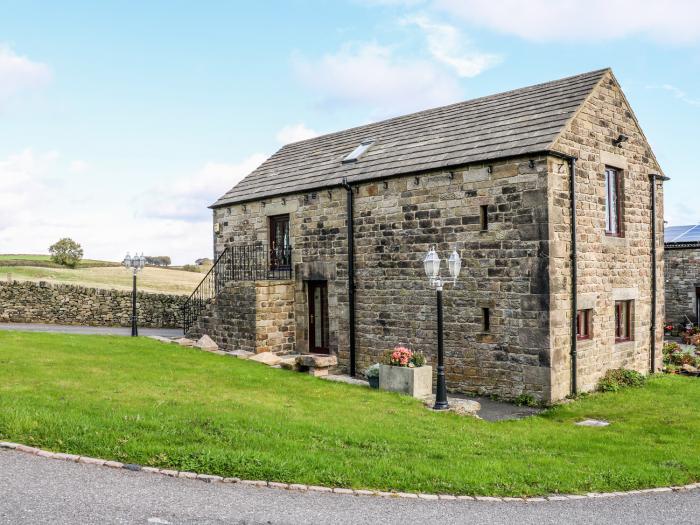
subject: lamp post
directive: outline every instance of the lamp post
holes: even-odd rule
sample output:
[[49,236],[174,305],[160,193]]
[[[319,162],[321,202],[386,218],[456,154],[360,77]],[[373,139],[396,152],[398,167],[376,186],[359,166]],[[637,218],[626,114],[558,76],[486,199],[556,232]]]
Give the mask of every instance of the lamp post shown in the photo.
[[132,258],[127,251],[127,253],[122,263],[125,268],[132,269],[133,273],[132,305],[131,326],[131,336],[133,337],[138,336],[137,319],[136,296],[137,298],[137,274],[145,265],[145,258],[142,252],[140,256],[136,253]]
[[[443,410],[449,408],[447,397],[444,363],[443,322],[443,304],[442,295],[444,283],[440,277],[440,269],[441,261],[433,246],[424,258],[424,268],[431,285],[436,289],[437,301],[437,333],[438,353],[436,398],[434,406],[434,410]],[[448,259],[448,267],[452,281],[453,287],[461,270],[461,258],[455,249]]]

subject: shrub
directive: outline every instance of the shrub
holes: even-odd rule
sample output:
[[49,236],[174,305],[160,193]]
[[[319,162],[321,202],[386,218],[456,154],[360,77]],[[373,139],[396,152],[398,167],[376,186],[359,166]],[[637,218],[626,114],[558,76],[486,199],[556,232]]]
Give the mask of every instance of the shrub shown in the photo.
[[519,394],[513,401],[514,404],[518,406],[536,407],[540,405],[538,403],[532,395],[528,394]]
[[181,268],[183,271],[194,272],[200,272],[200,268],[195,265],[190,264],[186,264],[181,267]]
[[597,389],[602,392],[616,392],[625,387],[640,387],[644,385],[646,381],[646,377],[637,371],[621,368],[608,370],[598,383]]
[[69,238],[63,238],[58,241],[49,247],[51,258],[54,262],[71,268],[75,268],[83,256],[83,251],[80,244]]
[[365,371],[365,377],[369,379],[369,378],[378,377],[379,375],[379,369],[380,365],[379,363],[375,363],[367,368]]

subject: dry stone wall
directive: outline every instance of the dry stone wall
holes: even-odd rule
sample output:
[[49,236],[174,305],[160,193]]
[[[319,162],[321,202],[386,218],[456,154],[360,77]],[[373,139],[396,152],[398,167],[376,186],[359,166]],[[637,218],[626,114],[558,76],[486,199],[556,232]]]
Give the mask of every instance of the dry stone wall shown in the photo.
[[[63,324],[101,326],[130,326],[130,319],[132,308],[132,293],[127,291],[90,288],[71,285],[14,281],[0,283],[0,322]],[[155,294],[138,292],[137,303],[140,327],[175,328],[183,326],[181,309],[187,297],[179,295]]]
[[665,320],[677,324],[685,321],[686,316],[692,321],[698,323],[696,307],[697,290],[700,289],[700,248],[692,249],[667,249],[664,256],[665,260],[665,290],[666,303]]

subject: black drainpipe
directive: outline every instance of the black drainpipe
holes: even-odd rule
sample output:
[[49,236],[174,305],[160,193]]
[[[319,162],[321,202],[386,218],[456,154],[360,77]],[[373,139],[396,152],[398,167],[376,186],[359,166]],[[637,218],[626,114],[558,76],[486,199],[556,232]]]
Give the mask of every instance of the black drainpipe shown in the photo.
[[349,313],[349,343],[350,377],[356,376],[356,349],[355,318],[355,289],[354,248],[353,207],[353,189],[348,183],[347,178],[343,178],[342,185],[346,190],[347,200],[346,208],[347,216],[346,220],[347,224],[348,268],[348,291]]
[[662,176],[657,174],[650,174],[651,208],[651,241],[652,245],[651,268],[651,277],[652,281],[651,286],[652,301],[651,310],[651,341],[650,364],[650,373],[655,374],[657,317],[657,231],[656,181],[660,181],[664,182],[670,180],[669,177]]
[[576,158],[569,157],[570,179],[571,220],[571,278],[572,282],[571,317],[571,347],[570,351],[571,365],[571,396],[577,395],[577,315],[578,311],[577,298],[577,245],[576,240],[577,236],[576,185]]

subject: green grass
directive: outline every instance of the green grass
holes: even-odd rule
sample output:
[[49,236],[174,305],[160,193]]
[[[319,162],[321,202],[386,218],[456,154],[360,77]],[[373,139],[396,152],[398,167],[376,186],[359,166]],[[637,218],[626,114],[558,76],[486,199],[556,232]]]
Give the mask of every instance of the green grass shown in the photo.
[[[30,266],[43,267],[64,268],[63,266],[53,262],[50,255],[26,254],[0,254],[0,267],[7,266]],[[99,267],[109,267],[120,266],[119,262],[89,259],[81,259],[77,266],[78,268]]]
[[[309,376],[139,338],[0,332],[0,438],[54,450],[148,465],[244,478],[374,489],[491,495],[527,495],[624,490],[694,482],[700,479],[700,457],[696,440],[700,433],[700,380],[675,376],[653,377],[644,388],[590,396],[524,420],[492,423],[452,414],[431,412],[409,397],[323,381]],[[573,423],[585,418],[605,418],[613,423],[607,428],[576,427]]]

